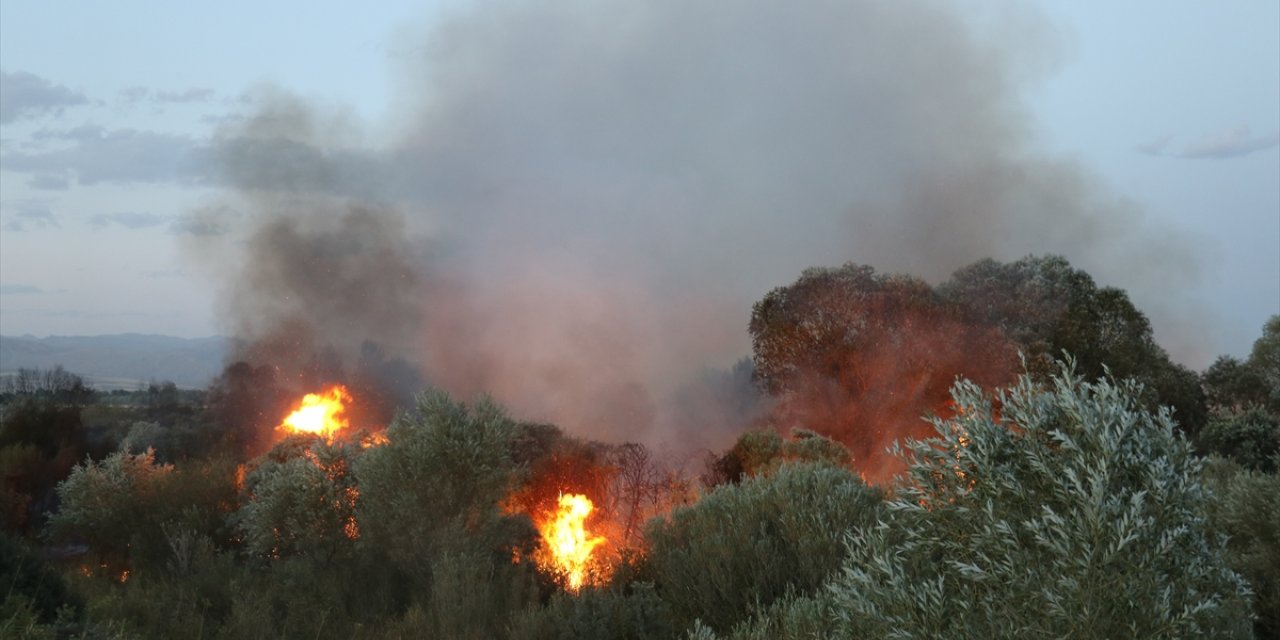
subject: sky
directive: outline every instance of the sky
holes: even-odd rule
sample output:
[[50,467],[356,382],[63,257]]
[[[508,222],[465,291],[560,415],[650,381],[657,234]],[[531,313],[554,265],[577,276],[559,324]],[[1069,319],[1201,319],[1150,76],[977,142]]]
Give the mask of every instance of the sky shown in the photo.
[[[307,102],[348,135],[371,147],[391,145],[406,132],[405,101],[434,99],[413,77],[419,54],[437,45],[435,25],[455,10],[442,2],[382,2],[373,7],[317,2],[183,4],[143,2],[81,3],[5,0],[0,11],[0,335],[90,335],[133,332],[193,337],[234,332],[223,311],[228,266],[202,253],[202,239],[224,232],[211,212],[227,207],[229,185],[208,170],[211,140],[250,121],[264,100],[283,91]],[[1069,161],[1152,227],[1189,238],[1197,268],[1168,273],[1168,295],[1187,302],[1152,314],[1158,337],[1185,363],[1201,369],[1217,354],[1245,355],[1266,319],[1280,307],[1280,2],[1213,3],[1151,0],[1121,3],[1034,2],[989,4],[1012,22],[1023,12],[1038,15],[1021,36],[1035,41],[1033,54],[1011,68],[1031,78],[1019,83],[1018,98],[1030,115],[1030,138],[1040,154]],[[1162,293],[1148,284],[1133,296],[1143,309],[1161,309]],[[760,282],[757,298],[798,274]],[[1124,286],[1124,273],[1109,273],[1102,283]],[[1001,40],[1016,48],[1018,32]]]

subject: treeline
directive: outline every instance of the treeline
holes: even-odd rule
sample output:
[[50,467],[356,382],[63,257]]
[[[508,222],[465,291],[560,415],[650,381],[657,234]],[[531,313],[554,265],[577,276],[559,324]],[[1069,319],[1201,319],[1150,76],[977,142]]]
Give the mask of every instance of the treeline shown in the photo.
[[0,377],[0,397],[11,397],[23,396],[48,398],[60,403],[83,404],[93,401],[94,391],[86,385],[82,377],[67,371],[59,365],[51,369],[21,368],[14,373]]
[[[519,422],[488,399],[466,404],[437,391],[422,392],[378,436],[359,434],[332,442],[294,435],[248,458],[261,424],[279,420],[282,399],[267,370],[238,364],[199,397],[148,389],[153,400],[81,405],[38,395],[7,397],[0,433],[5,538],[0,553],[0,578],[8,588],[0,612],[0,634],[33,637],[635,638],[990,637],[1274,637],[1280,623],[1280,315],[1269,320],[1247,359],[1222,358],[1201,375],[1172,364],[1123,292],[1102,287],[1058,257],[972,264],[938,287],[856,265],[806,271],[796,283],[771,292],[752,310],[753,369],[767,406],[734,445],[693,473],[670,468],[641,445],[597,443],[568,436],[552,425]],[[586,493],[598,507],[587,528],[607,537],[588,587],[574,593],[548,564],[534,520],[563,492]],[[903,435],[920,437],[890,457],[878,451]]]

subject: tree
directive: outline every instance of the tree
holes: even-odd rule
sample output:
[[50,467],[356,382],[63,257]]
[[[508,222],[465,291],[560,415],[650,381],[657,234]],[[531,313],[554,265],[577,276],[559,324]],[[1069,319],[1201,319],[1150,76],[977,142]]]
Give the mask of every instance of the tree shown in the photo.
[[324,564],[351,550],[360,531],[354,513],[358,490],[350,467],[354,452],[345,444],[327,444],[322,440],[314,438],[303,444],[301,451],[292,455],[266,455],[244,481],[248,498],[233,517],[243,535],[246,550],[252,555],[271,558],[295,555],[305,556]]
[[847,449],[838,443],[809,430],[801,429],[793,430],[790,437],[785,439],[774,430],[764,429],[745,432],[726,453],[710,461],[703,482],[709,486],[738,482],[748,477],[771,473],[787,462],[805,462],[824,463],[841,468],[849,468],[853,463]]
[[54,540],[78,540],[86,543],[109,575],[118,576],[132,567],[133,547],[140,534],[155,533],[145,524],[154,522],[154,515],[148,512],[173,469],[172,465],[156,465],[153,451],[149,450],[136,455],[119,451],[98,462],[87,460],[73,469],[69,477],[56,487],[62,507],[49,519],[48,533]]
[[1271,317],[1263,327],[1263,335],[1254,343],[1248,358],[1243,361],[1230,356],[1220,356],[1201,377],[1210,408],[1217,413],[1235,413],[1251,408],[1260,408],[1280,417],[1280,314]]
[[226,430],[227,443],[240,453],[251,452],[255,454],[267,448],[263,443],[263,436],[277,425],[287,406],[287,399],[277,384],[274,370],[268,366],[255,366],[243,361],[238,361],[226,367],[220,377],[213,381],[208,392],[209,413],[216,425]]
[[1196,434],[1208,417],[1197,374],[1175,363],[1156,342],[1148,318],[1133,305],[1124,291],[1113,287],[1099,287],[1088,273],[1072,267],[1062,256],[1029,256],[1008,264],[985,259],[958,270],[936,290],[940,296],[963,306],[975,321],[999,328],[1014,341],[1026,358],[1028,371],[1041,377],[1053,373],[1055,360],[1067,352],[1077,362],[1077,371],[1090,380],[1112,374],[1121,378],[1135,378],[1143,383],[1145,404],[1153,410],[1162,405],[1174,408],[1174,417],[1188,434]]
[[1024,374],[1013,387],[990,396],[969,381],[958,383],[952,393],[958,409],[954,418],[933,420],[938,437],[908,444],[909,479],[885,508],[889,517],[878,526],[853,532],[840,571],[816,597],[796,600],[762,618],[743,637],[766,637],[762,630],[819,629],[836,637],[1053,638],[1250,637],[1248,590],[1243,580],[1228,567],[1223,542],[1213,536],[1203,515],[1211,499],[1201,482],[1202,461],[1176,432],[1166,409],[1155,413],[1143,408],[1139,384],[1107,378],[1089,383],[1068,364],[1042,382]]
[[1232,568],[1245,577],[1254,593],[1255,632],[1258,638],[1280,638],[1280,562],[1275,561],[1280,557],[1280,476],[1274,471],[1280,460],[1279,455],[1271,460],[1272,473],[1248,469],[1230,460],[1211,459],[1205,472],[1206,482],[1215,497],[1208,504],[1209,521],[1215,531],[1227,537],[1227,556]]
[[722,485],[691,506],[674,511],[669,518],[651,521],[647,534],[650,545],[648,559],[659,596],[668,602],[681,626],[689,626],[698,618],[715,629],[725,630],[786,594],[812,594],[824,581],[845,552],[841,539],[846,532],[872,525],[880,513],[881,494],[847,470],[820,463],[784,464],[769,475],[750,477],[737,484]]
[[837,269],[808,268],[794,284],[775,289],[754,305],[750,324],[756,380],[779,400],[770,418],[781,428],[803,426],[846,443],[860,468],[872,467],[887,445],[901,436],[923,433],[921,414],[946,411],[947,391],[956,376],[962,375],[995,385],[1011,378],[1017,354],[997,327],[971,322],[960,305],[937,296],[924,281],[909,276],[877,274],[871,267],[849,263]]
[[1277,473],[1277,462],[1280,458],[1280,417],[1265,411],[1256,405],[1237,413],[1225,413],[1214,416],[1197,440],[1199,449],[1206,454],[1214,454],[1230,459],[1248,469],[1268,473]]
[[[520,530],[531,539],[536,536],[526,518],[505,515],[498,505],[516,486],[522,470],[513,460],[512,446],[517,427],[499,406],[486,398],[471,406],[455,402],[441,390],[420,393],[414,411],[400,415],[386,430],[389,443],[369,449],[353,465],[360,492],[356,510],[363,537],[384,549],[390,557],[418,571],[429,573],[431,562],[449,553],[479,551],[501,555],[501,547],[506,546],[505,562],[511,558],[511,548],[531,541],[510,538],[511,532]],[[524,520],[524,527],[510,520]]]

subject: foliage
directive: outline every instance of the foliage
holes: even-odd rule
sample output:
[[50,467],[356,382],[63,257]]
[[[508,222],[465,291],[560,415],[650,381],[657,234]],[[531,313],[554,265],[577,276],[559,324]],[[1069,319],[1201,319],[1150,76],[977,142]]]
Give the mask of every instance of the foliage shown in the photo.
[[1276,459],[1280,454],[1280,417],[1255,406],[1239,413],[1215,415],[1198,439],[1198,446],[1203,453],[1214,454],[1228,458],[1249,469],[1272,473],[1277,471]]
[[261,452],[263,434],[270,433],[279,416],[284,415],[288,400],[277,384],[274,368],[266,365],[257,366],[241,361],[229,365],[211,385],[207,393],[208,410],[214,424],[219,425],[226,430],[224,434],[228,446],[242,452]]
[[526,516],[505,515],[498,505],[515,487],[522,470],[514,461],[512,446],[517,427],[494,402],[484,398],[471,407],[454,401],[441,391],[420,393],[415,411],[400,415],[386,430],[389,443],[370,449],[353,462],[360,493],[356,511],[363,541],[379,547],[411,573],[428,582],[434,562],[448,554],[471,553],[490,554],[508,561],[517,550],[530,550],[537,536]]
[[233,474],[230,463],[217,459],[175,470],[173,465],[156,463],[154,452],[149,450],[139,454],[118,451],[99,462],[88,460],[74,469],[69,477],[57,486],[62,508],[50,518],[47,534],[53,541],[76,541],[88,544],[104,574],[118,578],[128,571],[171,571],[187,564],[196,544],[214,545],[225,540],[224,518],[234,501]]
[[745,477],[768,474],[787,462],[808,462],[823,463],[838,467],[848,468],[852,463],[848,450],[839,443],[806,429],[793,429],[790,438],[784,440],[774,429],[749,430],[741,435],[730,450],[710,462],[704,481],[708,486],[737,482]]
[[826,620],[829,632],[843,637],[932,638],[1029,637],[1141,638],[1156,637],[1247,637],[1248,587],[1226,564],[1222,545],[1213,541],[1203,515],[1209,497],[1199,480],[1201,461],[1175,432],[1167,411],[1153,414],[1141,408],[1137,384],[1106,379],[1090,384],[1065,364],[1041,386],[1026,374],[1011,388],[988,398],[971,382],[958,383],[953,393],[958,417],[934,422],[938,438],[909,445],[910,479],[888,505],[888,519],[849,537],[850,555],[809,614]]
[[1055,361],[1064,351],[1074,357],[1079,372],[1088,380],[1110,374],[1120,378],[1135,378],[1144,384],[1144,404],[1153,411],[1159,406],[1172,406],[1177,423],[1188,433],[1195,434],[1207,419],[1204,397],[1195,373],[1173,362],[1155,340],[1148,318],[1133,305],[1124,291],[1113,287],[1099,287],[1088,273],[1072,267],[1063,256],[1029,256],[1009,264],[985,259],[958,270],[936,290],[944,298],[963,305],[972,318],[981,323],[997,327],[1015,341],[1025,357],[1029,372],[1041,378],[1053,374]]
[[660,597],[651,583],[637,583],[626,589],[586,589],[577,594],[556,593],[546,606],[531,608],[522,613],[513,622],[510,636],[512,640],[574,640],[588,638],[595,640],[665,640],[676,636],[670,605]]
[[[243,537],[246,551],[252,555],[272,558],[300,554],[325,562],[350,551],[359,532],[354,514],[357,491],[354,478],[350,471],[352,453],[347,445],[327,444],[319,438],[300,436],[301,443],[289,442],[276,449],[245,477],[245,491],[248,497],[233,518]],[[302,445],[301,451],[294,455],[278,455],[290,445]]]
[[[1227,557],[1232,568],[1246,578],[1254,594],[1255,630],[1258,638],[1280,637],[1280,561],[1280,489],[1280,475],[1247,469],[1229,460],[1213,459],[1206,470],[1206,482],[1214,496],[1208,503],[1208,519],[1214,529],[1227,536]],[[1279,457],[1272,460],[1273,470],[1280,462]]]
[[845,553],[840,536],[876,521],[881,495],[848,471],[820,463],[785,464],[769,475],[745,478],[740,484],[722,485],[692,506],[674,511],[668,519],[651,521],[648,531],[650,546],[648,561],[660,596],[670,604],[677,620],[685,627],[698,618],[715,629],[724,630],[787,593],[808,593],[817,588]]
[[60,364],[51,369],[21,368],[14,374],[5,376],[0,383],[0,393],[5,396],[34,397],[60,404],[80,406],[92,402],[96,394],[92,388],[88,387],[81,376],[66,371]]
[[61,509],[49,519],[49,534],[56,540],[78,540],[87,543],[110,574],[117,574],[130,568],[130,548],[139,524],[150,520],[148,510],[173,466],[155,464],[154,453],[149,450],[136,455],[118,451],[100,462],[88,460],[74,469],[66,480],[59,484],[57,489],[61,502]]
[[[0,533],[0,589],[4,589],[6,606],[0,608],[0,624],[3,624],[3,613],[15,614],[8,611],[10,598],[22,598],[22,604],[19,608],[26,610],[37,622],[50,623],[56,620],[60,609],[67,608],[77,617],[84,603],[69,591],[62,577],[42,558],[19,539],[8,533]],[[16,600],[11,604],[18,605]]]
[[1242,361],[1230,356],[1220,356],[1201,377],[1210,408],[1219,413],[1237,413],[1250,408],[1259,408],[1280,416],[1280,314],[1271,317],[1263,327],[1263,335],[1254,343],[1248,358]]
[[756,380],[778,400],[770,419],[781,427],[804,426],[842,441],[862,466],[877,466],[886,444],[902,436],[925,434],[920,415],[945,409],[948,389],[956,376],[966,376],[988,384],[1000,384],[1012,378],[1017,352],[997,328],[972,321],[962,305],[937,295],[925,282],[911,276],[878,274],[870,267],[849,263],[837,269],[808,268],[794,284],[772,290],[754,305],[750,324]]

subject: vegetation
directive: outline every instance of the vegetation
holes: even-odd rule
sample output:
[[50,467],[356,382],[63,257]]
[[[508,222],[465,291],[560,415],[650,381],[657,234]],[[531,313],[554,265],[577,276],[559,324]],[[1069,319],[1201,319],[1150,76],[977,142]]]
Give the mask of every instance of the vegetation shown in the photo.
[[[377,434],[350,432],[332,440],[274,430],[291,401],[270,367],[235,363],[206,391],[183,390],[159,381],[133,392],[87,393],[70,372],[31,372],[0,395],[0,589],[0,637],[65,638],[598,638],[1031,637],[1275,637],[1280,631],[1280,316],[1270,319],[1247,359],[1221,358],[1202,375],[1177,367],[1154,342],[1147,322],[1120,290],[1102,288],[1058,257],[1032,258],[1006,264],[984,261],[961,270],[940,287],[854,265],[807,271],[795,284],[768,293],[752,313],[753,362],[734,368],[733,380],[754,378],[771,398],[714,417],[734,416],[740,437],[698,471],[673,469],[644,445],[595,442],[567,435],[554,425],[519,422],[488,398],[464,403],[436,389],[420,393]],[[596,504],[586,528],[604,538],[581,591],[545,561],[549,552],[538,527],[563,493],[587,493]],[[916,435],[890,458],[879,451],[904,435]],[[398,386],[372,402],[404,397]],[[368,372],[386,358],[370,350]]]
[[919,638],[1032,637],[1058,638],[1249,637],[1249,587],[1228,565],[1221,540],[1213,536],[1205,514],[1211,501],[1200,479],[1201,463],[1186,441],[1176,435],[1167,412],[1153,414],[1140,407],[1141,390],[1131,381],[1086,382],[1068,365],[1042,385],[1025,374],[1014,387],[990,397],[970,382],[960,382],[953,392],[958,418],[933,421],[938,437],[908,444],[909,477],[885,507],[886,516],[877,526],[849,531],[848,554],[822,591],[808,598],[797,597],[736,631],[737,637],[801,637],[812,629],[833,637]]

